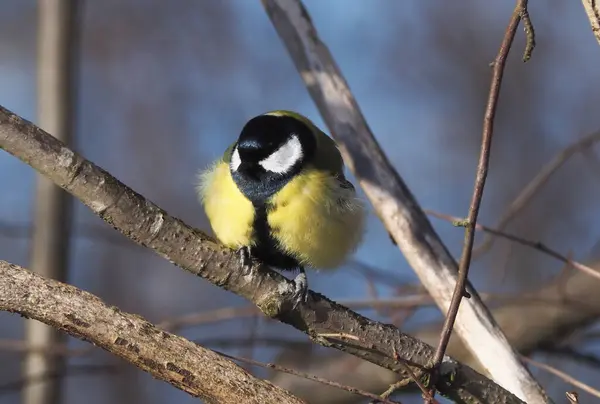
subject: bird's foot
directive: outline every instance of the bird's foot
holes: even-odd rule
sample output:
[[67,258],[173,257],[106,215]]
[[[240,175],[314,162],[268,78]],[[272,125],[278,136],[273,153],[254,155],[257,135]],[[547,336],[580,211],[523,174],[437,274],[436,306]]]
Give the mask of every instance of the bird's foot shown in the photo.
[[243,273],[243,275],[247,275],[251,274],[252,270],[252,262],[251,251],[249,246],[244,246],[240,248],[237,250],[240,259],[240,263],[242,267]]
[[292,295],[293,305],[292,309],[296,309],[301,303],[306,303],[308,296],[308,286],[307,277],[304,268],[300,267],[300,272],[293,281],[294,285],[294,290]]

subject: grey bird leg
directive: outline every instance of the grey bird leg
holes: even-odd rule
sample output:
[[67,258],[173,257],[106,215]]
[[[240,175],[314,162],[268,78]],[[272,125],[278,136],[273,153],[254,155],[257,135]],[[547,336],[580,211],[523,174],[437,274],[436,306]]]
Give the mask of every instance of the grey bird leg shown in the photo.
[[307,302],[308,283],[306,274],[304,269],[301,265],[299,268],[300,272],[293,281],[294,285],[294,291],[292,297],[294,302],[293,305],[293,309],[296,309],[299,304]]
[[240,258],[240,263],[242,266],[244,275],[249,275],[252,271],[252,266],[251,251],[249,246],[245,246],[238,249],[238,253]]

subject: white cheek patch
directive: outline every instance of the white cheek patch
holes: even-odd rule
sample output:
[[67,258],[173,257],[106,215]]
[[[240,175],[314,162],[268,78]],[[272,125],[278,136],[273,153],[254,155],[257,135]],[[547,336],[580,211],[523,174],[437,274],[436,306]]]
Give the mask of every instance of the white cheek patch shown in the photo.
[[283,174],[287,172],[302,158],[303,154],[301,143],[296,135],[293,135],[289,140],[267,158],[258,163],[266,170],[274,173]]
[[241,160],[237,146],[236,146],[231,156],[230,167],[230,168],[234,173],[238,169],[241,163]]

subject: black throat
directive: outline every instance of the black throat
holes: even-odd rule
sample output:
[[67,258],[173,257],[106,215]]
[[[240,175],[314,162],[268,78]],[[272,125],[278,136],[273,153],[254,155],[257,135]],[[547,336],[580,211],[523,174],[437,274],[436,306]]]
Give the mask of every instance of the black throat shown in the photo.
[[[262,115],[252,119],[245,125],[234,149],[241,143],[261,146],[250,152],[246,149],[246,155],[256,155],[255,161],[251,162],[246,161],[235,171],[231,171],[232,177],[238,188],[252,203],[255,211],[255,216],[253,224],[253,238],[255,245],[252,249],[252,255],[266,264],[284,270],[298,269],[300,265],[296,257],[285,252],[272,234],[278,230],[270,227],[268,223],[268,215],[275,207],[272,202],[272,197],[278,192],[295,176],[299,174],[304,166],[313,159],[316,149],[316,139],[311,129],[301,121],[289,116],[278,116]],[[291,135],[297,136],[303,148],[303,154],[301,159],[285,173],[277,173],[265,171],[258,163],[267,153],[275,148]],[[269,150],[262,150],[263,145]]]
[[268,213],[274,209],[271,197],[285,185],[289,179],[273,179],[267,182],[257,182],[246,178],[242,175],[236,172],[232,173],[234,181],[242,193],[251,201],[254,208],[253,238],[255,245],[252,249],[252,255],[264,263],[270,266],[285,270],[291,270],[299,268],[299,263],[296,258],[285,252],[274,237],[273,230],[267,221]]
[[298,261],[294,256],[287,253],[282,249],[277,241],[273,236],[273,229],[269,226],[267,218],[268,214],[272,207],[269,203],[260,205],[254,205],[255,215],[253,225],[253,238],[255,241],[255,245],[252,249],[252,255],[267,265],[284,270],[292,270],[297,269],[301,266]]

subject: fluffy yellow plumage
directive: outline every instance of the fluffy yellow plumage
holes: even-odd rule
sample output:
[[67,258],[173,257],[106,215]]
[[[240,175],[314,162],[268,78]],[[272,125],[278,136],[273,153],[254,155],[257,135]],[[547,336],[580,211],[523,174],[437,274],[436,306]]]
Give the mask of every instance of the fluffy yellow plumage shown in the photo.
[[331,269],[339,266],[358,245],[362,237],[364,225],[364,208],[357,198],[353,185],[344,178],[343,161],[334,141],[321,131],[304,116],[288,111],[274,111],[255,117],[246,123],[237,141],[228,148],[223,157],[202,174],[199,192],[207,215],[217,238],[228,247],[240,250],[244,270],[252,270],[247,258],[252,256],[266,264],[284,270],[298,269],[300,273],[294,280],[294,305],[306,300],[307,292],[307,279],[303,267],[308,266],[319,269]]
[[341,265],[346,257],[356,248],[362,235],[363,223],[363,207],[355,196],[354,190],[340,187],[338,181],[326,172],[309,168],[303,174],[294,178],[273,197],[273,210],[268,213],[268,222],[277,240],[288,254],[295,256],[301,264],[322,269],[332,269]]
[[198,191],[213,230],[219,241],[230,248],[236,249],[245,246],[252,246],[252,227],[254,219],[254,208],[251,202],[242,194],[233,180],[229,170],[229,165],[221,159],[209,169],[201,174]]
[[[344,260],[356,247],[360,241],[364,224],[363,206],[356,197],[353,190],[339,187],[338,181],[328,173],[323,171],[307,168],[302,174],[291,179],[271,200],[272,205],[267,214],[268,225],[273,229],[273,235],[283,250],[297,259],[300,264],[322,269],[332,269],[342,264]],[[233,180],[227,163],[220,161],[202,175],[200,192],[206,213],[209,218],[214,232],[219,241],[228,247],[236,249],[245,246],[253,246],[252,227],[254,220],[254,209],[252,204],[239,190]]]

